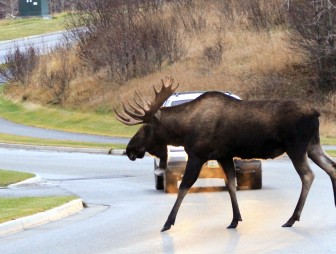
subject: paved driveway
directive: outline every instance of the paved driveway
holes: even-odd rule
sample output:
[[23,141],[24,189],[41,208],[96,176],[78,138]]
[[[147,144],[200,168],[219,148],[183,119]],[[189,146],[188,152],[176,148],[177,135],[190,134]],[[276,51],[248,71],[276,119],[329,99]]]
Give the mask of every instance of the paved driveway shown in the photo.
[[[79,253],[84,254],[101,253],[335,253],[336,223],[336,213],[330,180],[326,174],[314,166],[316,177],[314,182],[300,221],[295,224],[293,228],[282,228],[281,226],[293,212],[300,190],[300,181],[294,169],[286,157],[273,161],[263,162],[263,190],[239,191],[238,198],[243,219],[236,230],[225,229],[232,219],[231,207],[228,192],[202,193],[194,193],[188,194],[181,207],[175,226],[169,232],[159,233],[176,198],[176,194],[167,194],[154,190],[153,161],[149,156],[139,161],[131,162],[124,156],[114,156],[74,153],[44,152],[4,149],[0,149],[0,168],[5,168],[35,172],[47,180],[44,184],[15,190],[16,195],[31,193],[42,195],[72,193],[81,196],[90,207],[80,213],[62,220],[45,225],[0,239],[0,253],[33,253],[40,254]],[[13,191],[0,190],[3,195],[12,195]],[[210,183],[202,181],[202,185]]]

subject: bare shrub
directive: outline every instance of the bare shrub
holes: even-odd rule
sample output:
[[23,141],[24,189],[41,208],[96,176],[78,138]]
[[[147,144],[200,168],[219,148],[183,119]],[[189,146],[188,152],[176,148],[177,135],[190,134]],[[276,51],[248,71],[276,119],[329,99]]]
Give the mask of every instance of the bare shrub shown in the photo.
[[212,36],[207,36],[208,38],[201,44],[203,44],[201,49],[200,50],[200,55],[197,62],[198,66],[198,70],[199,74],[208,76],[210,75],[214,75],[214,71],[215,72],[221,69],[223,60],[224,52],[224,41],[221,30],[216,35]]
[[222,61],[222,56],[224,48],[221,41],[219,40],[218,40],[211,46],[206,46],[203,51],[203,55],[206,60],[206,61],[210,63],[210,65],[219,65]]
[[336,130],[335,126],[336,118],[336,92],[329,92],[324,98],[322,105],[320,105],[322,115],[321,120],[321,132],[322,132],[324,136],[336,137]]
[[78,4],[78,0],[50,0],[49,3],[50,1],[49,5],[51,13],[57,13],[67,11],[71,11],[76,9]]
[[207,12],[209,9],[209,3],[207,2],[196,0],[174,0],[176,1],[171,1],[172,11],[178,22],[183,26],[184,30],[188,33],[199,33],[203,31],[207,28],[208,22]]
[[17,14],[18,10],[18,1],[8,0],[0,0],[0,19],[3,18],[8,17],[12,17]]
[[292,1],[288,2],[289,13],[292,30],[292,38],[293,46],[305,52],[309,57],[312,64],[316,67],[317,73],[317,83],[320,89],[327,92],[336,90],[336,5],[329,0],[321,0],[305,1],[302,0],[298,1]]
[[218,10],[221,15],[222,22],[227,23],[231,25],[237,25],[242,26],[246,28],[259,30],[266,29],[270,29],[275,26],[287,25],[287,15],[283,0],[248,0],[250,1],[242,0],[228,0],[224,1],[220,0],[216,0],[216,5]]
[[[336,114],[336,92],[329,92],[324,98],[322,109],[324,116],[329,119],[329,120],[334,122],[334,126],[335,126]],[[335,128],[335,132],[336,134],[336,130]]]
[[10,83],[16,82],[22,85],[26,85],[29,83],[29,79],[32,72],[38,64],[38,57],[39,51],[32,46],[28,46],[22,50],[17,46],[14,50],[7,53],[5,59],[5,63],[0,66],[0,75],[7,81],[12,82]]
[[[160,1],[149,0],[119,1],[111,1],[98,0],[94,1],[83,1],[80,5],[80,12],[71,16],[68,22],[72,36],[76,38],[79,44],[81,58],[84,60],[94,73],[105,73],[105,79],[115,81],[121,84],[132,78],[145,75],[159,69],[165,61],[172,62],[176,60],[182,55],[181,44],[176,22],[174,18],[169,16],[164,15]],[[72,29],[75,27],[83,27],[83,29]]]
[[138,41],[140,47],[136,49],[136,56],[139,60],[140,73],[134,73],[135,75],[140,74],[140,76],[147,74],[155,70],[159,70],[164,62],[165,61],[172,63],[181,57],[183,54],[181,39],[178,32],[178,25],[175,19],[170,17],[166,18],[159,15],[152,16],[150,15],[142,17],[142,22],[139,24],[137,29],[139,30]]
[[49,103],[60,105],[64,104],[69,94],[71,81],[76,77],[76,70],[71,60],[71,55],[67,49],[63,48],[59,48],[51,54],[44,56],[39,67],[38,72],[38,79],[40,87],[45,88],[52,94],[52,98]]

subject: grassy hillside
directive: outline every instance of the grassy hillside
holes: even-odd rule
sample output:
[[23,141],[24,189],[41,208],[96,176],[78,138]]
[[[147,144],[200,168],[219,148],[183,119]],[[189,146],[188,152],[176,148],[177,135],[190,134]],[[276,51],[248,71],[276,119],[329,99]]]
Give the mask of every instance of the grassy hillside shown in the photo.
[[[89,9],[81,15],[69,16],[68,22],[75,19],[75,24],[85,24],[89,27],[87,37],[77,34],[82,39],[76,47],[59,49],[38,58],[34,64],[28,65],[33,69],[22,68],[23,74],[16,80],[12,80],[4,91],[7,99],[18,102],[25,102],[25,105],[45,105],[49,107],[55,105],[64,109],[109,113],[91,123],[98,126],[112,115],[114,105],[120,108],[120,99],[126,97],[132,100],[135,89],[150,100],[153,96],[153,86],[159,86],[161,77],[171,76],[181,84],[178,91],[207,90],[217,90],[230,91],[246,99],[275,99],[292,98],[301,99],[313,105],[322,112],[322,133],[326,136],[336,136],[336,93],[331,91],[322,91],[317,84],[317,74],[307,54],[293,46],[293,30],[288,21],[288,11],[283,4],[283,0],[255,0],[251,1],[239,0],[224,1],[214,0],[206,1],[193,0],[191,1],[173,1],[169,4],[164,4],[161,9],[130,17],[125,15],[132,12],[118,12],[107,4],[98,17]],[[156,54],[155,51],[136,51],[148,45],[155,46],[148,38],[160,38],[157,44],[159,51],[164,45],[165,55]],[[146,55],[148,60],[162,55],[161,62],[154,68],[145,69],[147,62],[138,63]],[[109,119],[112,129],[118,128]],[[167,27],[174,28],[172,36]],[[30,57],[23,54],[21,60]],[[22,66],[22,60],[14,68]],[[72,116],[75,122],[82,121]],[[136,13],[139,9],[129,9]],[[113,23],[115,19],[121,22]],[[167,53],[167,48],[173,50]],[[166,31],[163,35],[159,32]],[[27,117],[27,123],[31,117]]]
[[64,22],[66,15],[65,13],[61,14],[53,15],[53,19],[31,18],[26,18],[6,19],[0,20],[0,41],[14,39],[51,32],[60,31],[65,29]]
[[104,113],[84,112],[76,110],[69,110],[53,107],[44,107],[36,104],[28,103],[17,103],[7,100],[0,96],[0,116],[11,121],[24,124],[38,127],[62,130],[71,132],[75,132],[93,134],[112,136],[121,136],[128,137],[135,133],[135,132],[138,127],[130,127],[126,128],[116,120],[113,114],[109,113]]

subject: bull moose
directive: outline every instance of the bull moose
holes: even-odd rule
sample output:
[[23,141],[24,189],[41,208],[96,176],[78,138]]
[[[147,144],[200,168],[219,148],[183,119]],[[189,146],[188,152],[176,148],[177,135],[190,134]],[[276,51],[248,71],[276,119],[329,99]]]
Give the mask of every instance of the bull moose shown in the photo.
[[207,160],[218,160],[226,175],[226,185],[231,199],[233,214],[233,218],[228,228],[236,228],[238,224],[242,220],[236,196],[235,173],[233,158],[250,159],[256,158],[265,159],[272,159],[287,153],[301,179],[302,187],[299,199],[292,215],[282,227],[291,227],[300,217],[305,201],[314,178],[314,174],[309,166],[308,157],[328,174],[332,182],[334,197],[336,206],[336,163],[324,151],[320,144],[318,111],[309,106],[295,100],[238,100],[219,92],[207,92],[191,102],[167,108],[161,107],[164,102],[177,88],[172,78],[165,78],[162,82],[162,86],[158,89],[154,86],[155,97],[153,101],[146,101],[139,93],[135,92],[134,102],[122,101],[122,112],[115,111],[117,119],[127,125],[143,124],[127,145],[126,153],[130,160],[144,157],[146,152],[159,158],[161,162],[161,167],[165,167],[167,159],[167,145],[184,146],[188,159],[184,176],[180,185],[176,201],[161,231],[169,230],[174,223],[180,206],[184,198],[198,177],[202,166]]

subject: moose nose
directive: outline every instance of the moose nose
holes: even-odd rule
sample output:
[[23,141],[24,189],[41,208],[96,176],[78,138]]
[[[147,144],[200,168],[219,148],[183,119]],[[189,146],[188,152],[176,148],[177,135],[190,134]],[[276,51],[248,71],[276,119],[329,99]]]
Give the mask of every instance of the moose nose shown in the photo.
[[135,153],[132,152],[132,153],[127,154],[130,160],[135,161],[137,157],[136,157]]

